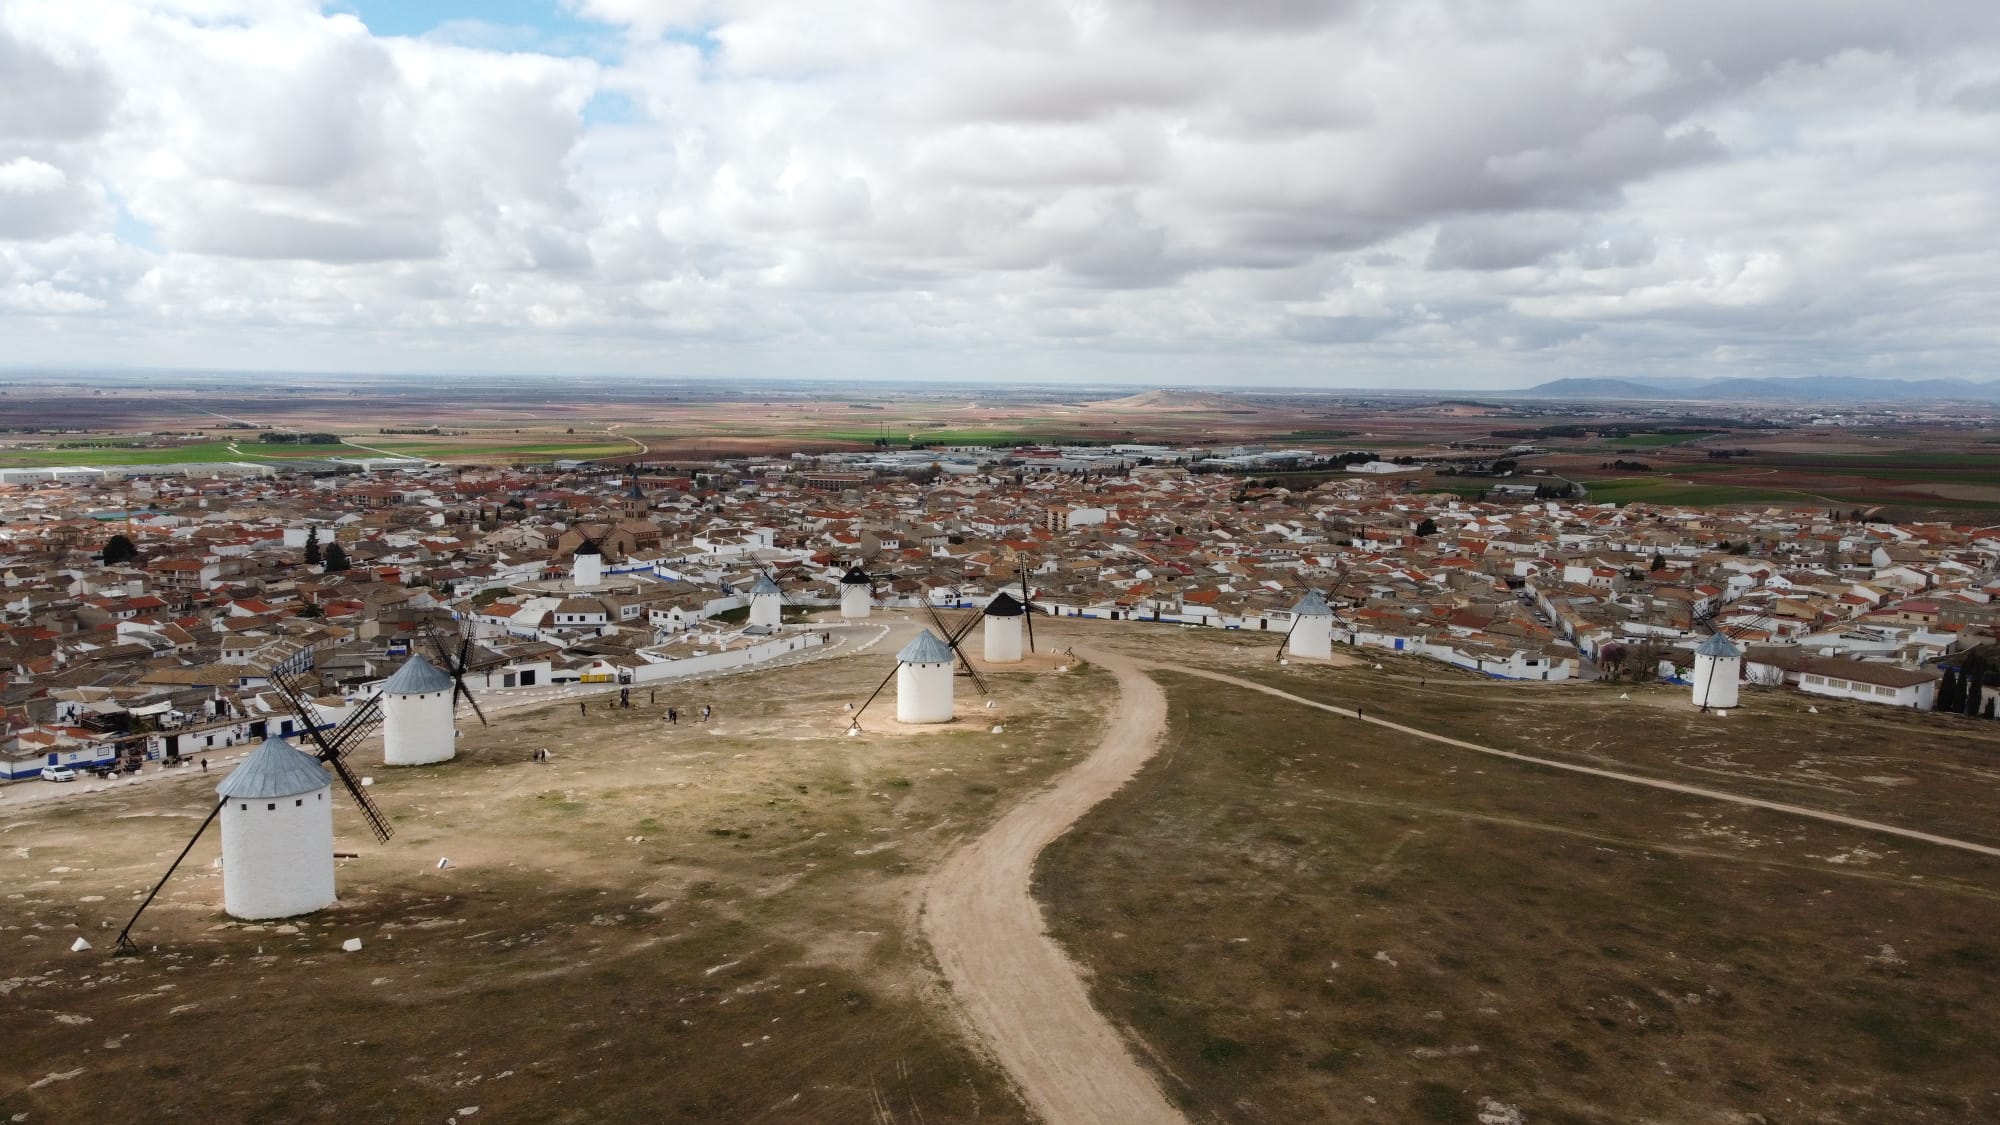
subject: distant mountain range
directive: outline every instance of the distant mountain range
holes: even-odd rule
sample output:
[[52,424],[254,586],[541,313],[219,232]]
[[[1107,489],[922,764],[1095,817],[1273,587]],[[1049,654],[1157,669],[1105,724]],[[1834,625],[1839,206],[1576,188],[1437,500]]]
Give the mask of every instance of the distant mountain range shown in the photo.
[[1564,399],[1662,400],[1719,402],[1832,403],[1951,401],[2000,402],[2000,382],[1975,382],[1955,379],[1905,380],[1829,376],[1779,379],[1723,378],[1662,385],[1615,378],[1568,378],[1545,383],[1516,393],[1521,397]]

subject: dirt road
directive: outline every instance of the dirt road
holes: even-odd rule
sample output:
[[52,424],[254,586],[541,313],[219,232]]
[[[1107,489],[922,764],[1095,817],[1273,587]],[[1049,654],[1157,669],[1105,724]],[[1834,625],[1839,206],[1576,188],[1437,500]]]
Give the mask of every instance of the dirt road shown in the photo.
[[1152,1079],[1137,1063],[1118,1033],[1093,1006],[1075,967],[1047,934],[1040,909],[1029,893],[1035,857],[1091,807],[1120,788],[1155,753],[1165,726],[1165,693],[1130,660],[1090,651],[1083,657],[1115,674],[1121,691],[1101,742],[1088,758],[1002,817],[988,832],[955,851],[927,880],[922,893],[922,925],[967,1023],[1006,1068],[1035,1112],[1051,1125],[1183,1122]]

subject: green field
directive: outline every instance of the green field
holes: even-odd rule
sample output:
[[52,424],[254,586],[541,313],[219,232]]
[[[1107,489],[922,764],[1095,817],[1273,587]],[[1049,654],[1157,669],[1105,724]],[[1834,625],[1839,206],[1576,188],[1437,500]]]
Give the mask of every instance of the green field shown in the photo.
[[1635,448],[1660,447],[1686,444],[1726,436],[1723,432],[1704,432],[1677,434],[1653,433],[1635,434],[1620,438],[1599,438],[1599,444],[1607,448]]
[[387,437],[370,440],[369,445],[401,455],[440,460],[490,459],[495,460],[549,460],[559,458],[595,459],[637,455],[638,449],[628,442],[572,442],[529,440],[511,442],[482,440],[457,443],[429,440],[406,442]]
[[1692,485],[1670,480],[1630,477],[1582,482],[1588,490],[1587,502],[1624,504],[1634,502],[1701,506],[1777,502],[1803,502],[1813,499],[1801,492],[1752,488],[1726,485]]
[[[8,447],[0,450],[0,466],[112,466],[142,464],[174,464],[237,461],[262,459],[232,452],[224,442],[204,442],[159,448],[119,447],[76,448],[65,449]],[[311,447],[326,451],[323,456],[348,451],[339,446]]]
[[935,428],[897,424],[884,427],[830,429],[810,431],[798,436],[813,439],[871,444],[879,438],[885,438],[893,445],[907,444],[913,440],[937,445],[1008,445],[1020,443],[1055,442],[1078,439],[1083,427],[1066,434],[1045,430],[1037,431],[997,428]]

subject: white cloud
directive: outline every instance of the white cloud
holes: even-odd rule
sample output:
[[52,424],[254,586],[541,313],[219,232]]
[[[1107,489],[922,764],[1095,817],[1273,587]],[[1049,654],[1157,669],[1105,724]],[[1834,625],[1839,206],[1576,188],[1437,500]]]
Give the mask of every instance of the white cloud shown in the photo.
[[[1643,0],[1534,0],[1521,4],[1146,0],[988,4],[934,0],[564,0],[570,12],[604,26],[590,59],[534,54],[535,34],[460,21],[420,37],[377,37],[355,17],[301,0],[13,0],[0,9],[0,300],[0,325],[27,359],[87,364],[136,352],[158,361],[503,369],[1184,377],[1464,383],[1587,371],[1991,371],[1998,260],[1986,248],[2000,211],[2000,9],[1970,0],[1904,7],[1852,0],[1696,0],[1667,9]],[[63,316],[89,317],[91,333],[63,331]]]

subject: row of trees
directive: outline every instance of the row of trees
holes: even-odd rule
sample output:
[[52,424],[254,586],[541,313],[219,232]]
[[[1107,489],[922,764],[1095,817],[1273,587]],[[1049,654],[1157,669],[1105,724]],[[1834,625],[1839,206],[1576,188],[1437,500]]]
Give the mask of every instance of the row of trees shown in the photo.
[[309,530],[304,550],[304,562],[310,565],[320,565],[326,573],[345,571],[351,569],[351,563],[343,547],[337,542],[329,544],[322,548],[318,539],[317,527]]
[[1960,668],[1946,667],[1935,700],[1934,709],[1941,712],[1971,716],[1995,717],[1993,707],[1985,704],[1982,686],[2000,680],[2000,667],[1989,666],[1978,649],[1968,652]]

